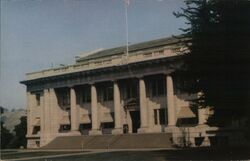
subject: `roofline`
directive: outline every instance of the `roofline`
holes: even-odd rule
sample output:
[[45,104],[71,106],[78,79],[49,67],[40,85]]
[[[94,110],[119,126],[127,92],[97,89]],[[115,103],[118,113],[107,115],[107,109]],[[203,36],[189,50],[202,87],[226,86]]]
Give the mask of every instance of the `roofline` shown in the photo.
[[[42,81],[46,79],[50,79],[57,78],[63,76],[68,76],[74,74],[85,72],[90,72],[88,71],[94,72],[99,70],[111,68],[120,67],[128,66],[138,64],[139,62],[139,64],[147,62],[151,62],[153,60],[145,60],[147,61],[138,62],[134,62],[129,64],[118,66],[105,67],[103,68],[93,69],[86,71],[81,71],[70,73],[57,75],[55,76],[51,76],[39,78],[29,80],[25,80],[18,82],[25,85],[26,85],[32,82]],[[164,58],[164,61],[174,60],[178,59],[177,60],[181,58],[186,55],[177,55],[175,56]],[[157,59],[155,60],[160,60],[161,58]]]
[[[161,38],[152,40],[146,41],[141,42],[129,45],[128,48],[133,46],[140,45],[146,43],[154,42],[160,40],[167,39],[171,40],[172,39],[177,41],[170,42],[166,42],[162,44],[154,46],[148,47],[143,47],[135,49],[129,50],[129,52],[134,52],[140,50],[153,48],[167,45],[175,44],[179,43],[180,39],[181,40],[185,41],[189,39],[187,38],[183,35],[178,35],[180,36],[174,36],[165,38]],[[87,55],[84,57],[77,59],[76,62],[79,63],[82,61],[93,60],[91,59],[101,58],[109,56],[118,55],[123,53],[126,51],[124,50],[124,52],[117,52],[112,54],[106,55],[102,55],[91,57],[90,58],[87,56],[90,56],[99,52],[94,53],[90,55]],[[125,46],[118,46],[120,47],[115,47],[102,50],[103,51],[111,50],[114,49],[123,48],[125,49],[127,47]]]

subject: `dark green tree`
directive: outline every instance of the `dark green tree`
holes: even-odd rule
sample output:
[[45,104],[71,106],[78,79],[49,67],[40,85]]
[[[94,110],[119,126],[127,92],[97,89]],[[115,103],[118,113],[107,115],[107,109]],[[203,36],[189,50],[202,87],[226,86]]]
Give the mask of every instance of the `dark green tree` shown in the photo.
[[0,110],[1,114],[4,113],[4,109],[1,105],[0,107]]
[[202,92],[202,95],[199,100],[194,100],[194,105],[197,107],[205,107],[207,106],[214,107],[214,116],[210,118],[209,123],[213,125],[222,126],[226,126],[230,121],[245,117],[249,119],[250,97],[250,13],[250,0],[185,0],[186,5],[181,12],[173,13],[178,17],[185,17],[189,26],[187,29],[183,29],[185,37],[191,38],[186,43],[189,49],[189,53],[185,56],[186,67],[176,73],[188,82],[182,88],[187,91],[193,93]]
[[27,118],[26,116],[22,116],[20,119],[21,122],[17,125],[16,125],[14,129],[15,135],[14,137],[8,146],[10,147],[8,148],[20,148],[21,146],[25,148],[27,147],[27,141],[26,137],[27,127]]
[[1,114],[2,114],[8,111],[9,110],[1,106],[0,107]]
[[6,149],[13,138],[13,135],[8,131],[10,130],[8,130],[3,126],[3,122],[1,120],[1,149]]

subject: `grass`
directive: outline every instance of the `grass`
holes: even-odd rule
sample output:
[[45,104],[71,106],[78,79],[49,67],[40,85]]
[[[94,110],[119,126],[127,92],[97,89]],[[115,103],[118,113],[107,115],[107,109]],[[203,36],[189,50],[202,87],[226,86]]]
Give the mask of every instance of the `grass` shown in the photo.
[[37,151],[15,151],[9,152],[7,153],[6,151],[2,152],[1,150],[1,159],[10,159],[27,158],[31,157],[46,156],[53,155],[68,154],[79,153],[79,151],[39,151],[35,150]]
[[[79,151],[42,151],[24,152],[4,154],[2,155],[2,159],[11,159],[24,158],[42,156],[38,159],[31,159],[31,161],[44,161],[45,157],[49,161],[83,161],[81,160],[88,161],[129,161],[161,161],[184,160],[250,160],[250,148],[232,148],[234,149],[226,148],[193,148],[191,149],[184,149],[149,151],[121,151],[104,153],[86,154],[75,154],[73,153],[79,153]],[[52,157],[47,157],[50,155],[57,155],[59,154],[74,154],[74,155],[70,156]]]
[[[51,161],[68,161],[66,160],[75,161],[83,161],[81,160],[88,161],[162,161],[183,160],[246,160],[250,159],[250,155],[249,151],[245,150],[241,151],[237,151],[240,153],[224,150],[193,150],[186,149],[184,150],[172,150],[150,151],[132,151],[114,152],[106,153],[90,154],[86,155],[82,154],[71,156],[60,157],[48,159]],[[43,160],[39,160],[37,161],[41,161]]]
[[1,150],[0,152],[1,154],[14,152],[18,152],[18,150]]

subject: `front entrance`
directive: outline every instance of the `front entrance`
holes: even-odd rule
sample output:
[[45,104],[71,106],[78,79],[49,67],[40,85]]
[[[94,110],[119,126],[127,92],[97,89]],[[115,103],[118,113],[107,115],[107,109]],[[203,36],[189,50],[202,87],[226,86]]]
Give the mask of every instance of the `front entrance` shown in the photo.
[[140,112],[138,111],[130,111],[130,114],[132,122],[132,133],[137,133],[137,131],[140,127]]

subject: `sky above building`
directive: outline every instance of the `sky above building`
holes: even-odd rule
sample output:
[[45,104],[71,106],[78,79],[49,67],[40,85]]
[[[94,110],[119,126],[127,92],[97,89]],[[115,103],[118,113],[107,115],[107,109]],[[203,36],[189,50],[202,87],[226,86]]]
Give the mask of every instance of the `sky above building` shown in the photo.
[[[61,64],[73,64],[76,56],[100,48],[104,49],[126,45],[125,5],[123,0],[1,0],[1,70],[0,77],[1,81],[0,86],[0,106],[11,108],[26,108],[26,87],[18,82],[25,79],[25,73],[47,69],[52,67],[57,67]],[[181,34],[180,28],[185,28],[185,19],[177,18],[172,13],[179,10],[184,5],[183,0],[131,0],[128,9],[128,39],[130,44]]]

